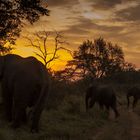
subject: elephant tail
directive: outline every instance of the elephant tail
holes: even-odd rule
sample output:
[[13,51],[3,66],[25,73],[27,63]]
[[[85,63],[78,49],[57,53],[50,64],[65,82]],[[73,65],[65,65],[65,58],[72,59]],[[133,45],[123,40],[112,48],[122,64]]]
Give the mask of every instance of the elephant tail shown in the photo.
[[89,89],[91,88],[87,89],[85,99],[86,111],[88,111],[89,105],[88,106],[88,101],[91,96],[91,89]]

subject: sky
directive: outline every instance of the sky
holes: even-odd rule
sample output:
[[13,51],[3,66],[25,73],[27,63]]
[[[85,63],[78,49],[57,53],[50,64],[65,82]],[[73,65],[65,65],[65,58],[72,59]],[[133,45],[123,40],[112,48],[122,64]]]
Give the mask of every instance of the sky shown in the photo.
[[[137,68],[140,68],[140,10],[139,12],[140,6],[140,0],[44,0],[44,2],[47,2],[48,8],[50,11],[50,16],[46,17],[46,16],[41,17],[39,21],[34,24],[33,26],[29,24],[25,25],[24,29],[21,35],[26,36],[34,32],[43,30],[52,32],[54,31],[58,31],[62,33],[66,40],[69,44],[65,46],[67,48],[73,51],[77,49],[82,42],[88,39],[93,40],[99,37],[103,37],[105,40],[110,41],[115,44],[118,44],[123,49],[125,56],[126,61],[130,62],[135,64]],[[17,41],[17,48],[14,52],[20,54],[24,56],[35,54],[33,48],[27,48],[27,41],[24,40],[22,36]],[[60,56],[58,60],[52,63],[51,67],[55,70],[63,69],[67,61],[71,59],[70,54],[64,51],[61,51],[57,54]],[[52,50],[54,46],[48,43],[48,45]]]

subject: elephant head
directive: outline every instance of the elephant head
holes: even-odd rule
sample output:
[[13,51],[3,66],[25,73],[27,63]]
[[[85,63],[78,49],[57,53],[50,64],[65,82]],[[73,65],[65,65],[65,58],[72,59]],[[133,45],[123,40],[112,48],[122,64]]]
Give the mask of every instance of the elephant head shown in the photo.
[[92,108],[96,100],[96,96],[97,90],[96,92],[97,88],[96,86],[92,86],[88,88],[86,92],[85,102],[86,106],[86,110],[87,112],[89,108]]
[[135,107],[138,101],[139,98],[140,100],[140,88],[136,86],[132,87],[127,91],[126,99],[127,97],[127,106],[129,109],[130,99],[128,98],[133,97],[134,98],[133,103],[133,109]]

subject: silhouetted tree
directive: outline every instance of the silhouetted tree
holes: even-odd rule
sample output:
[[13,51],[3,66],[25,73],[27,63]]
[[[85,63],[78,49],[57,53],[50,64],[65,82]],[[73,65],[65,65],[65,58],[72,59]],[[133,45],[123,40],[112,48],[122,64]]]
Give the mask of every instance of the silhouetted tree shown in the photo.
[[79,46],[78,50],[73,53],[73,60],[68,61],[66,69],[56,74],[58,74],[60,78],[60,73],[63,79],[63,75],[66,78],[73,77],[75,77],[76,80],[78,76],[80,78],[82,77],[89,76],[93,78],[99,78],[112,75],[112,74],[124,71],[129,69],[130,70],[135,69],[134,65],[126,62],[125,63],[124,54],[121,48],[116,43],[115,45],[110,42],[105,41],[103,38],[97,38],[99,39],[95,39],[94,42],[93,42],[89,40],[85,41]]
[[127,72],[131,72],[134,71],[132,72],[136,71],[136,67],[133,63],[125,62],[124,65],[124,71]]
[[113,73],[121,71],[123,69],[124,59],[124,54],[122,50],[117,44],[113,45],[111,42],[107,42],[102,38],[97,38],[99,39],[95,39],[94,42],[88,40],[84,42],[83,43],[83,44],[79,46],[78,51],[75,51],[73,56],[73,60],[68,62],[67,66],[75,65],[75,69],[79,70],[80,73],[82,73],[82,76],[89,74],[93,77],[97,78],[101,78],[101,77],[110,75]]
[[[58,51],[63,50],[61,49],[68,51],[70,51],[62,46],[64,45],[62,44],[67,44],[67,43],[64,39],[64,38],[61,33],[55,31],[54,36],[53,33],[52,33],[45,31],[39,31],[34,34],[34,36],[30,37],[24,37],[29,41],[30,45],[27,45],[33,47],[37,49],[38,50],[34,52],[44,63],[46,67],[49,67],[50,62],[51,62],[59,58],[58,53]],[[51,39],[55,40],[53,41],[54,45],[50,46],[49,47],[50,43],[49,45],[50,41],[50,38]]]
[[53,78],[59,81],[75,81],[77,77],[74,69],[72,68],[65,68],[64,70],[54,71],[53,74]]
[[[23,26],[23,23],[25,23],[25,21],[29,21],[32,24],[38,20],[41,15],[47,15],[49,14],[49,10],[46,7],[48,6],[44,4],[46,3],[41,3],[44,1],[38,0],[0,0],[0,48],[4,47],[7,44],[14,44],[17,37],[19,37],[21,30]],[[0,50],[1,51],[5,51],[5,48],[1,49]],[[10,51],[10,46],[9,49]]]
[[13,49],[10,45],[6,47],[5,47],[1,45],[0,46],[0,56],[3,55],[7,54],[8,53]]

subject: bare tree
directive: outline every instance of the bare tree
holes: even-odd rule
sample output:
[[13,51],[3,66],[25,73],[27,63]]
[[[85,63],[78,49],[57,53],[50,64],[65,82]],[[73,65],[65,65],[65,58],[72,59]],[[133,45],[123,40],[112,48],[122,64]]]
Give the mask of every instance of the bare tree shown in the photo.
[[[61,34],[60,32],[55,31],[55,35],[54,36],[52,35],[53,33],[46,31],[39,31],[41,32],[36,32],[34,35],[34,40],[29,37],[25,37],[27,38],[30,44],[29,46],[28,44],[28,46],[36,48],[37,50],[38,51],[34,52],[44,63],[46,67],[49,67],[50,63],[51,62],[59,58],[58,54],[57,54],[59,50],[65,50],[69,52],[71,51],[62,46],[65,44],[65,45],[68,44],[64,39],[64,38]],[[51,37],[52,37],[54,41],[53,41],[54,43],[53,50],[50,52],[48,48],[50,48],[50,46],[48,46],[49,42],[49,41]]]

